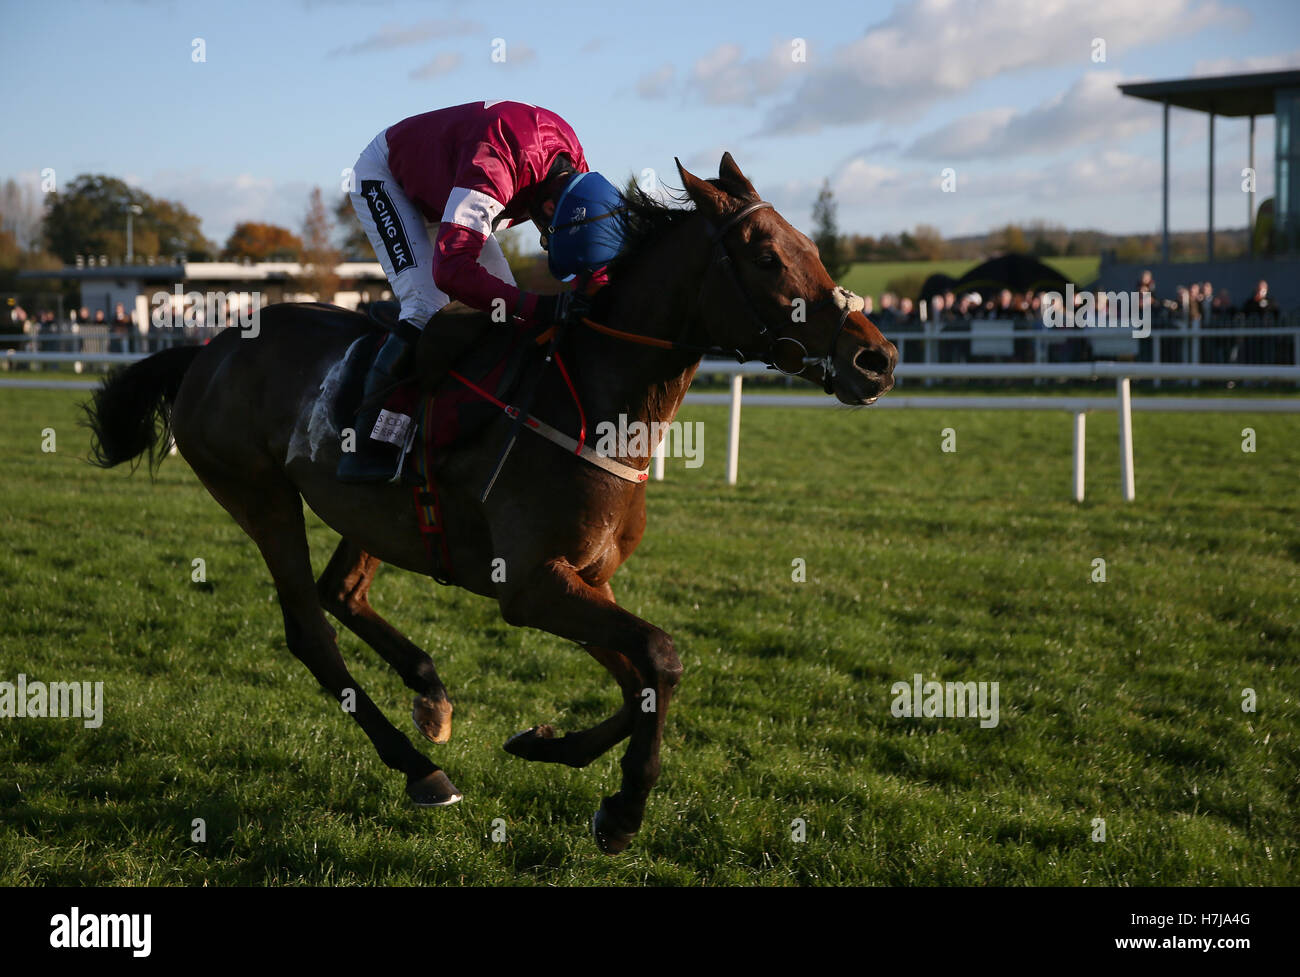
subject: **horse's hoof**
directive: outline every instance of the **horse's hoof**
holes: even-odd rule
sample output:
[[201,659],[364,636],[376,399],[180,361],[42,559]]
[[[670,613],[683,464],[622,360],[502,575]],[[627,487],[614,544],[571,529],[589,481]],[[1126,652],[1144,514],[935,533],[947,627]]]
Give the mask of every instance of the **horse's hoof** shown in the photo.
[[507,740],[503,747],[507,752],[525,759],[532,759],[535,754],[534,746],[541,740],[551,740],[555,738],[556,732],[554,728],[546,723],[515,734]]
[[422,807],[432,807],[447,806],[458,802],[464,797],[440,768],[421,778],[409,780],[406,788],[408,795],[415,805]]
[[444,744],[449,741],[451,734],[452,705],[447,699],[435,700],[422,695],[414,699],[412,717],[416,726],[425,737],[436,744]]
[[592,823],[592,831],[596,844],[603,853],[609,855],[617,855],[628,848],[635,835],[636,831],[626,832],[614,827],[605,803],[603,800],[600,806],[593,816]]

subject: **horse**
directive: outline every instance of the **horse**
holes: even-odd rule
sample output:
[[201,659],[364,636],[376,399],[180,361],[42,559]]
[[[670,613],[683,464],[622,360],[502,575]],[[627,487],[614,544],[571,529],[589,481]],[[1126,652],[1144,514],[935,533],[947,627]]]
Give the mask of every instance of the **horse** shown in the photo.
[[[94,464],[106,468],[147,458],[153,469],[173,442],[207,490],[255,542],[270,573],[282,610],[287,647],[364,730],[386,767],[405,775],[407,796],[418,806],[442,806],[462,799],[449,776],[388,721],[347,670],[326,611],[386,659],[412,692],[414,725],[435,744],[448,742],[453,704],[431,658],[373,610],[367,595],[380,564],[435,576],[408,485],[340,483],[335,475],[343,445],[337,437],[307,442],[307,427],[326,376],[374,326],[363,314],[316,304],[279,304],[262,309],[256,336],[228,328],[206,345],[167,348],[109,375],[86,404]],[[667,431],[705,352],[725,351],[813,381],[846,405],[868,405],[892,388],[897,350],[862,312],[861,300],[835,285],[812,242],[763,201],[728,152],[722,158],[717,179],[699,179],[676,161],[684,191],[671,204],[630,189],[625,202],[626,244],[583,318],[564,333],[565,377],[547,369],[533,389],[537,417],[571,417],[575,392],[590,423],[626,418]],[[626,738],[618,790],[601,801],[590,822],[596,843],[607,855],[625,851],[638,831],[660,772],[660,750],[668,709],[684,672],[669,633],[618,606],[610,580],[635,549],[646,527],[645,476],[630,480],[525,433],[498,467],[500,447],[520,428],[503,410],[473,440],[449,448],[437,469],[445,547],[456,586],[494,600],[508,625],[537,628],[573,642],[608,670],[623,694],[619,711],[593,727],[561,736],[547,723],[509,737],[503,749],[525,760],[584,766]],[[304,501],[342,538],[319,580],[313,578],[302,508]],[[625,469],[646,471],[652,447],[618,460]],[[499,466],[499,475],[485,500],[480,491]]]

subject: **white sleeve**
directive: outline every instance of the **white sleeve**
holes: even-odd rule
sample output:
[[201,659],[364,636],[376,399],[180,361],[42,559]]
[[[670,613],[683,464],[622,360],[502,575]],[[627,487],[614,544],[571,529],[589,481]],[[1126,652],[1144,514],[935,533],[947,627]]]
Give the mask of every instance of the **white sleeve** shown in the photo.
[[483,192],[461,187],[454,187],[449,197],[442,218],[442,222],[456,224],[486,236],[491,235],[495,218],[504,209],[504,205]]

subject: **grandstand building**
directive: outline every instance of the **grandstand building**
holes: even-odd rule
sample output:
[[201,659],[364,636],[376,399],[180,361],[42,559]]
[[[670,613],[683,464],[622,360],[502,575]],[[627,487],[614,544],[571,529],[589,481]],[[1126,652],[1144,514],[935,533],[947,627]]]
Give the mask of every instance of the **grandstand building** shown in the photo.
[[[1159,264],[1116,263],[1103,254],[1099,287],[1105,290],[1131,290],[1144,269],[1152,270],[1158,289],[1179,282],[1208,280],[1238,296],[1249,296],[1257,280],[1267,280],[1273,297],[1288,309],[1300,306],[1300,69],[1124,84],[1118,86],[1124,95],[1158,103],[1163,106],[1162,207],[1162,252]],[[1217,260],[1214,249],[1215,205],[1215,121],[1217,117],[1249,118],[1247,146],[1236,169],[1256,169],[1255,118],[1274,115],[1276,138],[1274,157],[1275,195],[1270,214],[1259,214],[1254,187],[1243,193],[1248,242],[1247,256],[1234,260]],[[1206,114],[1208,121],[1207,210],[1207,247],[1204,261],[1171,263],[1169,254],[1170,112],[1172,106]],[[1233,209],[1243,205],[1233,200]]]

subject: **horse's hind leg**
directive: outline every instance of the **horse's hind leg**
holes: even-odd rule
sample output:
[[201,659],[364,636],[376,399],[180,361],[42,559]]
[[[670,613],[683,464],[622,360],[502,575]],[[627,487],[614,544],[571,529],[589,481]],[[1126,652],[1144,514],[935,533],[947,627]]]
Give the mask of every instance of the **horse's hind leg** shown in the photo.
[[323,607],[369,645],[395,669],[407,687],[416,692],[412,716],[416,725],[426,738],[440,745],[450,740],[452,708],[446,689],[436,672],[432,659],[375,612],[368,600],[368,591],[381,561],[345,539],[341,540],[329,563],[317,582],[317,591]]
[[263,484],[232,483],[206,475],[195,466],[196,473],[216,498],[256,542],[271,573],[281,603],[288,647],[353,717],[372,742],[385,765],[406,775],[407,794],[420,806],[437,806],[454,803],[462,798],[445,773],[420,752],[387,719],[350,674],[338,650],[333,629],[329,625],[316,592],[302,514],[302,501],[295,488],[277,474],[264,477]]

